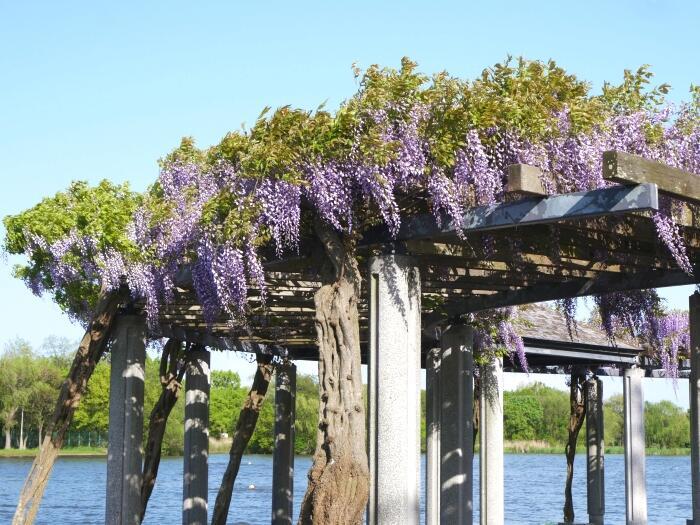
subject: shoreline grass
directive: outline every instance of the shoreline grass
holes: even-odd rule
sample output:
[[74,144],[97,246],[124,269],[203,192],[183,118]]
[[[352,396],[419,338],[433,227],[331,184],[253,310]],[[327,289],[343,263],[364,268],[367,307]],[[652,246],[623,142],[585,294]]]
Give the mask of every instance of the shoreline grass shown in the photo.
[[[107,448],[103,447],[93,447],[83,446],[81,447],[74,447],[61,449],[59,452],[59,456],[66,457],[99,457],[107,455]],[[37,456],[39,449],[37,448],[36,448],[22,450],[16,449],[0,449],[0,458],[15,458],[32,457]]]
[[[511,454],[564,454],[564,445],[554,445],[543,442],[505,442],[504,453]],[[102,457],[107,455],[107,449],[103,447],[90,447],[85,446],[62,449],[59,453],[60,457]],[[650,447],[646,449],[646,456],[679,456],[690,455],[690,448],[666,448]],[[38,448],[21,450],[17,449],[0,449],[0,458],[33,458],[38,452]],[[212,440],[210,444],[210,454],[224,454],[229,452],[228,448],[230,444]],[[621,446],[611,446],[605,448],[605,454],[623,454],[625,449]],[[576,454],[585,454],[585,447],[578,446]],[[475,452],[479,452],[479,446],[477,445]]]

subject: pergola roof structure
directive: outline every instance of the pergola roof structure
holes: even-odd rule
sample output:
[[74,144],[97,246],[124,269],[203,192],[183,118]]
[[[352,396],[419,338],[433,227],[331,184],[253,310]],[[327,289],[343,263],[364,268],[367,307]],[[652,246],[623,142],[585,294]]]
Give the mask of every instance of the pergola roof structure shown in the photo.
[[[627,338],[618,338],[613,345],[601,327],[586,323],[579,323],[569,332],[564,314],[559,311],[541,304],[523,306],[518,312],[518,331],[524,342],[529,371],[536,373],[566,373],[569,366],[589,367],[599,375],[612,375],[611,365],[622,367],[638,364],[640,355],[645,350],[634,340]],[[514,356],[504,363],[506,371],[517,372],[522,371]]]
[[[700,201],[700,177],[623,153],[606,152],[603,177],[611,182],[610,187],[584,192],[544,195],[536,168],[519,164],[509,167],[507,202],[468,209],[459,225],[446,217],[440,222],[430,213],[404,218],[399,233],[393,238],[384,226],[366,232],[358,245],[359,264],[375,254],[398,253],[412,257],[421,276],[423,353],[437,344],[440,324],[474,311],[617,291],[662,287],[697,283],[697,278],[681,270],[666,246],[659,239],[650,214],[659,209],[659,196],[681,203],[685,211],[679,226],[692,265],[700,270],[700,218],[692,213],[693,203]],[[313,239],[302,240],[298,254],[280,259],[271,256],[264,262],[268,296],[263,304],[258,290],[250,290],[248,326],[236,325],[223,316],[210,326],[203,320],[201,308],[191,288],[191,278],[184,268],[173,302],[162,307],[160,318],[163,334],[217,348],[250,351],[263,349],[296,359],[317,359],[313,295],[320,285],[321,248]],[[363,360],[366,356],[368,324],[368,287],[364,285],[359,305]]]

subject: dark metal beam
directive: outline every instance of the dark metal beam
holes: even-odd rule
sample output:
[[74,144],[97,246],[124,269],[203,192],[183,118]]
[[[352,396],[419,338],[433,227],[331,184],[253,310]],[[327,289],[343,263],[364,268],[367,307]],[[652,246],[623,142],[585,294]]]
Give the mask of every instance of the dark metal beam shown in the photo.
[[[649,183],[633,186],[616,186],[602,189],[543,197],[527,198],[512,202],[471,208],[466,211],[460,224],[446,216],[442,217],[439,226],[433,215],[425,214],[404,219],[395,241],[428,239],[435,240],[446,237],[453,237],[459,229],[468,232],[485,231],[520,226],[548,223],[638,211],[658,209],[658,192],[655,184]],[[390,242],[392,238],[385,226],[381,226],[369,231],[364,235],[361,244],[373,244]]]
[[531,356],[536,356],[545,361],[554,362],[564,361],[568,364],[583,363],[590,365],[598,365],[602,364],[617,365],[632,365],[637,363],[636,355],[615,355],[611,353],[597,353],[580,350],[559,350],[551,348],[542,348],[525,346],[527,358],[531,361]]

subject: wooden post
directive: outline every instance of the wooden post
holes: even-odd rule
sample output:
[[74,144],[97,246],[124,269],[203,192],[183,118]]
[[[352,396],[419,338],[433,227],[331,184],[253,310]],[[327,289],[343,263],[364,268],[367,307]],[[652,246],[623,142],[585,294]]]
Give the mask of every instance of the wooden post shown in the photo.
[[590,525],[603,525],[605,509],[604,484],[604,431],[602,382],[599,378],[595,377],[586,381],[585,388],[586,410],[587,472],[587,507]]
[[193,351],[187,370],[185,390],[185,399],[183,487],[183,525],[208,525],[208,451],[209,429],[210,359],[210,354],[206,349]]
[[275,399],[274,447],[273,456],[272,521],[272,525],[292,525],[293,512],[294,441],[295,421],[296,375],[296,367],[292,362],[276,366]]
[[463,525],[471,525],[473,521],[473,362],[472,345],[473,331],[471,327],[466,325],[454,325],[446,328],[442,335],[440,381],[440,523],[446,525],[456,524]]
[[425,482],[426,496],[426,525],[438,525],[440,518],[440,396],[440,349],[433,348],[426,357],[426,478]]
[[689,525],[700,524],[700,419],[698,410],[700,409],[700,294],[696,291],[689,299],[690,360],[690,377],[689,381],[690,413],[691,472],[692,488],[692,519],[688,521]]
[[114,330],[114,341],[111,357],[109,421],[109,440],[108,445],[105,522],[109,525],[139,524],[141,504],[143,416],[145,349],[146,326],[143,317],[129,316],[118,316]]

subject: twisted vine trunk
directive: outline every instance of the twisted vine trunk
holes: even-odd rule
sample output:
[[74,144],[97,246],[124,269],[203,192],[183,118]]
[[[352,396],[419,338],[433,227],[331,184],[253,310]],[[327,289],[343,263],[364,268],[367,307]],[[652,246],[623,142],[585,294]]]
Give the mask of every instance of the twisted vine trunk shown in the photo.
[[584,420],[585,414],[584,386],[585,382],[585,371],[581,370],[574,370],[571,375],[570,396],[570,417],[568,427],[568,441],[565,449],[567,464],[567,473],[565,490],[564,523],[574,523],[574,513],[572,492],[572,488],[574,469],[574,463],[577,439]]
[[255,429],[260,411],[270,382],[274,367],[269,356],[257,353],[257,368],[253,383],[239,415],[230,451],[229,461],[218,492],[212,518],[211,525],[226,525],[234,485],[239,469],[242,456]]
[[98,305],[78,348],[67,377],[62,385],[52,419],[49,423],[39,453],[34,460],[21,492],[13,519],[13,525],[32,524],[37,514],[46,485],[59,451],[64,442],[65,436],[81,398],[85,392],[89,380],[104,352],[110,329],[120,304],[125,296],[126,289],[115,292],[108,292],[103,289],[100,293]]
[[350,243],[344,243],[327,224],[316,223],[316,232],[333,267],[314,296],[319,354],[319,380],[320,400],[317,445],[312,466],[308,475],[308,485],[301,508],[299,524],[336,525],[352,525],[361,524],[369,493],[369,478],[365,431],[365,418],[360,367],[360,351],[358,302],[360,295],[361,277]]
[[179,397],[183,378],[187,365],[187,360],[181,358],[182,342],[170,338],[163,349],[160,364],[160,380],[162,389],[160,397],[151,412],[149,420],[149,430],[144,450],[143,479],[141,491],[141,505],[139,521],[143,521],[149,500],[154,487],[158,472],[161,455],[162,442],[164,436],[168,418]]

